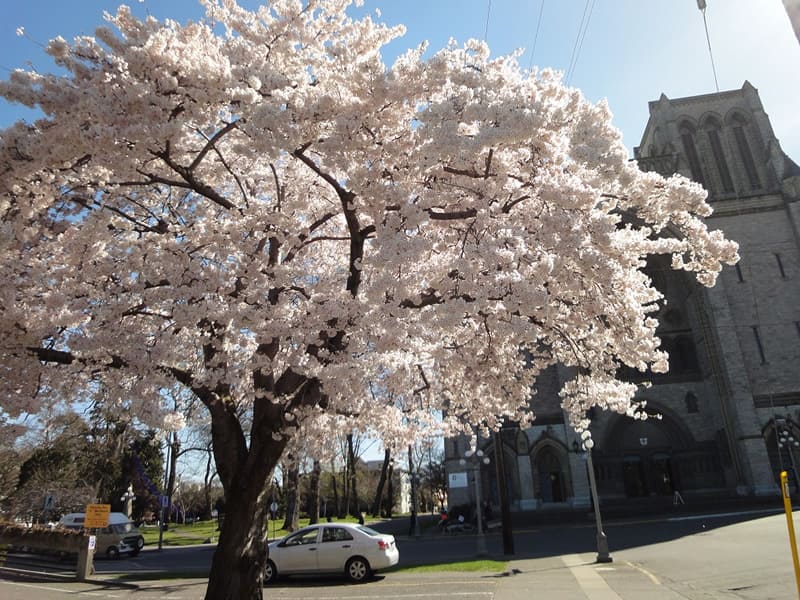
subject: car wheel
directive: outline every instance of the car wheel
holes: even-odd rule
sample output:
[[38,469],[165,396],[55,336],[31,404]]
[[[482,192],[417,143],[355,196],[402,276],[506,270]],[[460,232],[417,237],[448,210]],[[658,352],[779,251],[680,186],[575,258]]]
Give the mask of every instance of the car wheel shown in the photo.
[[120,557],[120,553],[117,547],[116,546],[112,546],[107,549],[106,554],[107,558],[112,559],[117,559]]
[[345,573],[348,579],[352,582],[358,583],[367,580],[371,575],[371,569],[367,560],[361,557],[352,557],[347,563],[345,569]]
[[263,581],[264,585],[273,583],[277,578],[277,570],[275,565],[273,561],[268,559],[265,567]]
[[137,549],[140,550],[144,547],[145,543],[144,538],[141,536],[140,535],[137,539]]

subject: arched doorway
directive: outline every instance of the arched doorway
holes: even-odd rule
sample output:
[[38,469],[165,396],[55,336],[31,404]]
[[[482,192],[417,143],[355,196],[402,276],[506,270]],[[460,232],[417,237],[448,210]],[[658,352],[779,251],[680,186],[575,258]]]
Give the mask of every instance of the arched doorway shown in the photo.
[[535,454],[533,459],[537,496],[543,504],[566,502],[568,494],[568,477],[561,459],[563,453],[550,444],[544,444]]
[[714,442],[696,443],[688,430],[671,412],[660,407],[648,405],[649,418],[642,420],[619,416],[610,425],[594,456],[596,466],[603,475],[597,483],[603,495],[632,498],[655,496],[672,496],[676,491],[695,490],[721,487],[724,479],[720,465],[719,450]]

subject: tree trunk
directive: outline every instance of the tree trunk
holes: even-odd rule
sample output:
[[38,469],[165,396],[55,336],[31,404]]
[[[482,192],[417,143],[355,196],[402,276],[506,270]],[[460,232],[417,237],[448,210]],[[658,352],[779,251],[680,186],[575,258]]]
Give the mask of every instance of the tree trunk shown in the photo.
[[201,520],[210,520],[212,517],[212,506],[211,495],[213,480],[217,473],[212,469],[213,461],[213,451],[210,443],[207,447],[207,459],[203,485],[203,497],[204,501],[203,512],[201,516]]
[[[167,488],[166,492],[168,497],[168,501],[167,512],[165,520],[165,524],[170,521],[173,513],[173,496],[175,489],[176,470],[178,454],[180,444],[178,439],[177,432],[173,432],[171,447]],[[177,521],[177,516],[171,520]]]
[[261,600],[263,575],[268,552],[266,537],[267,515],[270,502],[269,493],[272,474],[286,446],[287,438],[274,440],[270,431],[262,432],[252,431],[249,450],[244,444],[237,425],[230,423],[214,424],[214,452],[224,489],[226,505],[224,521],[212,562],[205,600]]
[[321,466],[320,461],[315,460],[313,464],[313,468],[310,481],[309,514],[310,520],[309,524],[315,524],[319,522],[320,512],[320,488]]
[[385,517],[392,518],[393,507],[394,501],[393,466],[390,460],[390,462],[388,473],[387,497],[385,507]]
[[286,501],[286,514],[284,523],[282,529],[289,531],[296,531],[299,527],[299,465],[295,463],[286,473],[286,481],[284,486]]
[[[252,493],[254,487],[251,480],[235,490],[226,491],[226,510],[225,519],[213,559],[205,599],[210,600],[261,600],[263,574],[267,556],[266,527],[266,519],[268,500],[265,493]],[[265,481],[270,476],[267,471]]]
[[417,521],[418,517],[417,510],[417,504],[418,498],[417,496],[416,475],[414,471],[413,452],[412,446],[409,444],[408,449],[409,475],[411,482],[411,518],[409,522],[409,538],[417,529]]
[[338,490],[337,480],[333,463],[332,462],[331,475],[331,483],[333,499],[333,507],[330,512],[338,516],[340,513],[340,500]]
[[386,481],[391,458],[389,449],[386,448],[379,480],[371,510],[372,517],[379,517],[381,510],[381,502]]
[[350,478],[349,474],[350,470],[349,454],[345,448],[344,459],[344,467],[342,473],[342,488],[343,492],[342,505],[337,516],[341,519],[350,513],[351,499],[349,482]]
[[347,485],[349,489],[348,497],[352,502],[352,504],[348,503],[348,513],[359,520],[359,523],[363,524],[363,517],[361,513],[359,497],[357,487],[356,459],[353,441],[353,433],[347,435],[347,451],[349,468]]

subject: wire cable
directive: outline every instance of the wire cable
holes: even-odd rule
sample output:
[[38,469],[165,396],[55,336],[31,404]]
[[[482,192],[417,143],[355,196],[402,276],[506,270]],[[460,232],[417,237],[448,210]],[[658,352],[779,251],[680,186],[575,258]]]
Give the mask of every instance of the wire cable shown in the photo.
[[584,10],[571,56],[565,79],[568,86],[576,67],[580,53],[593,11],[595,0],[586,0]]
[[488,30],[490,18],[491,8],[491,0],[488,0],[488,2],[486,18],[484,34],[483,42],[488,43]]
[[545,0],[541,0],[541,3],[535,33],[532,47],[530,55],[529,60],[528,70],[531,71],[533,67],[533,61],[538,39],[542,18],[544,8]]
[[716,92],[719,92],[720,90],[718,82],[717,77],[710,38],[708,26],[706,15],[706,11],[705,2],[697,3],[702,13],[709,54],[711,62],[712,70],[716,88]]

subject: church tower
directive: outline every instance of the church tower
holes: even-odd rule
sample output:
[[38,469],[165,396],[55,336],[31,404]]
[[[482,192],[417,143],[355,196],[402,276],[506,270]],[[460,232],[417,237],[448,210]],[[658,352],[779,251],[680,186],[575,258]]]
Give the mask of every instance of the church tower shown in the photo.
[[[657,510],[681,501],[691,505],[745,497],[778,495],[778,473],[787,470],[793,494],[800,492],[800,188],[800,168],[782,150],[755,88],[747,81],[741,89],[678,99],[663,96],[649,104],[650,116],[640,144],[633,152],[639,168],[669,177],[677,172],[703,185],[714,210],[706,224],[739,243],[740,263],[723,269],[714,288],[706,289],[685,273],[671,270],[667,257],[651,257],[645,270],[664,297],[658,313],[658,334],[670,358],[667,374],[621,370],[617,376],[634,382],[651,381],[638,395],[654,418],[638,420],[614,413],[592,410],[593,462],[598,491],[606,510],[614,506]],[[487,458],[479,465],[461,465],[468,443],[463,437],[444,442],[451,506],[474,506],[476,492],[497,509],[501,492],[496,467],[501,452],[505,487],[512,510],[532,514],[586,509],[590,502],[586,455],[559,406],[558,392],[569,374],[554,366],[542,375],[531,403],[538,416],[532,427],[523,430],[511,423],[491,440],[481,439],[477,444]]]
[[709,407],[726,467],[726,482],[734,480],[740,493],[768,494],[775,485],[775,474],[783,468],[797,489],[796,449],[792,442],[779,444],[778,437],[799,439],[797,424],[800,419],[800,235],[800,169],[782,150],[755,88],[747,81],[740,90],[669,100],[665,95],[650,104],[650,116],[640,146],[633,151],[640,168],[665,174],[681,173],[706,187],[714,212],[707,224],[740,244],[740,263],[725,270],[712,290],[693,290],[692,311],[695,315],[694,339],[706,354],[701,370],[709,370],[709,397],[717,396]]

